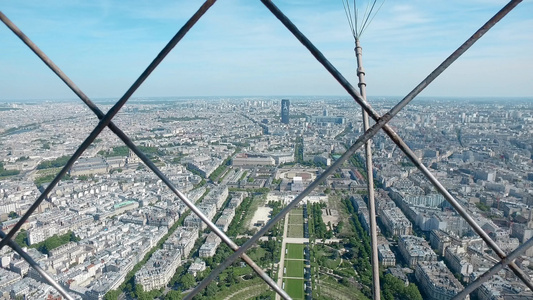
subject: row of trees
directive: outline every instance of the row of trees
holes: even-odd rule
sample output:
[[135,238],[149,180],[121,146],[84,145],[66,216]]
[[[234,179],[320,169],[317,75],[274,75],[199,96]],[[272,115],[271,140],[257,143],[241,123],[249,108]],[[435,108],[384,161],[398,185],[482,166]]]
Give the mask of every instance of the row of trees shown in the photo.
[[[155,251],[162,248],[163,243],[167,240],[169,236],[173,234],[177,227],[183,225],[184,220],[188,214],[189,215],[191,211],[187,210],[169,229],[166,235],[162,237],[154,247],[146,254],[142,260],[135,265],[131,271],[126,274],[125,281],[121,284],[117,290],[112,290],[107,292],[105,298],[107,300],[117,300],[119,295],[123,292],[129,295],[135,299],[141,299],[141,295],[145,299],[154,299],[158,290],[151,291],[146,294],[140,285],[135,284],[134,276],[136,272],[140,270],[143,265],[145,264]],[[156,297],[159,297],[163,291],[159,291],[162,292]]]
[[220,179],[219,178],[226,170],[228,165],[230,164],[231,156],[227,158],[226,158],[220,166],[216,168],[213,172],[209,177],[212,181],[216,181]]
[[57,159],[44,161],[40,163],[37,167],[37,169],[40,169],[57,168],[65,166],[68,161],[70,158],[70,156],[62,156],[58,158]]
[[344,198],[343,203],[351,216],[349,221],[356,236],[349,237],[345,242],[345,246],[349,251],[344,255],[353,263],[354,267],[359,275],[361,283],[366,287],[361,290],[367,297],[371,297],[372,277],[370,259],[371,255],[370,238],[367,232],[362,227],[352,203],[348,198]]
[[307,207],[311,207],[311,212],[310,214],[313,220],[312,223],[313,227],[313,231],[316,238],[321,239],[326,239],[332,238],[332,232],[327,229],[326,225],[323,221],[322,214],[322,209],[326,205],[322,203],[312,203],[312,204]]
[[[351,216],[350,223],[356,234],[356,238],[350,236],[344,246],[350,250],[344,256],[353,263],[356,270],[359,274],[362,284],[366,286],[362,291],[367,297],[371,298],[372,275],[370,261],[371,254],[370,237],[366,231],[362,228],[352,203],[348,198],[344,198],[343,204]],[[408,300],[406,299],[423,300],[416,284],[411,283],[406,287],[403,281],[389,274],[384,275],[382,271],[380,274],[380,282],[382,293],[382,299],[387,300]]]
[[298,137],[296,142],[295,145],[295,159],[296,163],[304,163],[304,159],[303,156],[304,150],[303,139],[302,137]]
[[382,299],[387,300],[421,300],[423,299],[416,285],[411,283],[407,286],[405,286],[404,282],[390,274],[386,274],[380,277],[381,288],[382,292]]
[[[278,223],[274,225],[266,235],[267,235],[274,237],[281,238],[281,237],[283,233],[283,227],[282,222],[278,222]],[[279,201],[269,201],[267,204],[268,207],[272,208],[271,215],[271,216],[275,216],[279,214],[281,211],[283,207],[282,203]]]
[[63,235],[55,235],[37,244],[29,245],[27,238],[27,231],[21,229],[21,230],[16,237],[15,241],[19,246],[24,247],[36,248],[39,251],[44,254],[48,254],[50,250],[57,248],[70,242],[76,242],[81,239],[75,235],[72,231],[70,231]]
[[[105,151],[103,150],[98,152],[98,154],[103,156],[105,157],[124,156],[128,156],[129,152],[129,148],[126,146],[118,146],[113,148],[109,151]],[[156,155],[160,156],[164,156],[165,152],[161,150],[160,150],[156,147],[142,146],[138,146],[139,150],[145,154],[150,158],[154,157]]]
[[17,175],[21,172],[18,170],[6,170],[4,169],[4,165],[1,161],[0,163],[0,177],[16,175]]
[[[34,184],[39,187],[40,186],[45,183],[49,183],[50,182],[55,178],[57,174],[49,174],[41,176],[37,177],[34,181]],[[70,180],[72,177],[68,174],[67,174],[61,178],[63,179],[61,180]]]
[[244,229],[244,225],[242,221],[243,221],[246,215],[245,214],[249,209],[253,201],[253,197],[247,197],[242,201],[241,205],[238,206],[235,211],[235,216],[227,230],[226,234],[231,237],[234,237],[238,235],[243,233]]

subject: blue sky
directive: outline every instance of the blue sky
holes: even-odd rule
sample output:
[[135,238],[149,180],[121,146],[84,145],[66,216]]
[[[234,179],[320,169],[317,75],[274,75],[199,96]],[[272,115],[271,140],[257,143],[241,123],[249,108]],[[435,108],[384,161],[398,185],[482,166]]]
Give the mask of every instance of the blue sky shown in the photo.
[[[347,95],[342,88],[310,54],[258,0],[219,0],[177,46],[134,95],[138,97],[189,96]],[[203,2],[198,0],[166,1],[22,1],[0,1],[0,10],[24,32],[91,98],[120,97],[175,33]],[[385,2],[375,19],[361,38],[364,64],[367,74],[369,96],[404,96],[489,18],[505,5],[507,1],[489,0],[418,0],[390,1]],[[428,88],[423,92],[423,96],[533,97],[533,2],[526,0],[510,13]],[[354,45],[344,12],[341,0],[274,1],[325,55],[346,78],[356,86]],[[4,25],[0,23],[0,100],[75,98],[72,92]]]

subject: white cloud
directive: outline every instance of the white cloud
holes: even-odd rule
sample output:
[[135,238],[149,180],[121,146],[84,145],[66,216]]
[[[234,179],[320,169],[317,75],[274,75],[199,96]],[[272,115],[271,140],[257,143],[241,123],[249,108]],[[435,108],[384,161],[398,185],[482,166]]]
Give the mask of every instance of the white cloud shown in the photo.
[[[227,0],[215,4],[164,61],[139,91],[142,96],[163,95],[242,94],[345,94],[339,86],[309,53],[259,1]],[[90,94],[105,96],[121,95],[203,1],[186,1],[84,2],[58,1],[50,5],[38,2],[6,5],[4,12],[58,64]],[[505,4],[505,1],[462,1],[412,0],[401,2],[387,1],[362,38],[364,62],[368,77],[369,93],[379,95],[404,95]],[[482,84],[500,82],[507,86],[513,86],[513,91],[524,96],[533,94],[532,85],[515,86],[533,79],[531,54],[533,22],[527,13],[533,7],[532,3],[523,3],[484,37],[427,90],[433,94],[472,95],[483,92]],[[277,0],[276,4],[349,80],[355,79],[354,45],[341,2],[327,0],[291,1]],[[42,72],[42,64],[35,59],[27,60],[28,52],[17,53],[24,46],[5,28],[0,30],[0,41],[5,47],[0,58],[0,66],[11,66],[18,62],[26,73]],[[58,95],[65,93],[64,89],[46,88],[46,83],[34,90],[13,89],[25,76],[0,76],[1,97],[37,97],[43,94]],[[491,68],[508,74],[496,80],[489,76]],[[450,89],[453,79],[462,83],[477,80],[459,89]],[[52,76],[44,76],[43,81],[57,80]]]

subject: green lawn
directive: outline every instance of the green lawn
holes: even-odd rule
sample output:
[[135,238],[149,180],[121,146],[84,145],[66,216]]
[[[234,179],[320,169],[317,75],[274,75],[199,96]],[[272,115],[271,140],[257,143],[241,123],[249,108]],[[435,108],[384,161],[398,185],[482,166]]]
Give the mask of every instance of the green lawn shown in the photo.
[[218,300],[225,299],[226,297],[230,297],[230,299],[246,299],[251,298],[260,294],[264,291],[269,289],[269,287],[262,279],[257,277],[257,278],[250,280],[241,282],[233,285],[226,289],[222,291],[218,291],[215,297]]
[[303,259],[304,255],[303,253],[304,245],[302,244],[290,244],[290,243],[286,245],[286,249],[288,249],[288,251],[286,257],[286,258],[291,259]]
[[254,261],[256,262],[259,261],[260,258],[265,256],[266,252],[266,251],[264,248],[260,247],[255,247],[247,251],[248,256]]
[[296,214],[303,215],[303,208],[296,208],[290,211],[291,214]]
[[303,238],[303,225],[299,224],[300,225],[292,225],[290,224],[288,229],[287,236],[287,237],[292,238]]
[[285,279],[284,282],[285,283],[284,290],[288,293],[291,298],[295,300],[298,299],[303,299],[304,297],[304,280],[302,279]]
[[339,258],[335,260],[331,259],[327,259],[325,262],[325,266],[328,268],[333,270],[338,268],[340,264],[340,258]]
[[291,211],[289,217],[289,224],[303,224],[303,214],[301,210],[294,212]]
[[286,260],[285,262],[286,274],[283,276],[290,277],[294,277],[303,278],[304,274],[304,261],[302,260]]
[[327,299],[352,300],[368,300],[368,298],[357,288],[355,286],[351,287],[347,287],[339,283],[334,279],[328,275],[320,276],[319,284],[316,285],[312,295],[317,298],[316,293],[320,293],[320,296],[324,297]]

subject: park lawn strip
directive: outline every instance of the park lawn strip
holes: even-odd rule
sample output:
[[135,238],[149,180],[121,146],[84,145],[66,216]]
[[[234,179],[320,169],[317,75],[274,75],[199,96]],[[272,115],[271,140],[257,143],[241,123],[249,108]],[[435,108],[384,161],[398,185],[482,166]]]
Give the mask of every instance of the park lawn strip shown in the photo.
[[302,279],[293,279],[289,278],[284,280],[285,286],[284,285],[284,290],[288,293],[291,298],[295,300],[298,299],[303,299],[304,297],[304,280]]
[[290,259],[303,259],[304,254],[303,253],[304,245],[302,244],[294,244],[290,243],[286,245],[287,250],[288,248],[287,258]]
[[303,238],[303,225],[289,225],[288,232],[287,234],[289,238]]
[[260,258],[265,256],[266,251],[264,248],[260,247],[254,247],[247,252],[248,255],[253,261],[258,262]]
[[285,277],[292,277],[303,278],[304,274],[304,261],[302,260],[285,260],[285,264],[286,272],[284,276]]
[[256,278],[238,283],[231,286],[227,289],[222,291],[217,292],[216,299],[224,299],[232,295],[231,299],[245,299],[246,295],[239,295],[239,297],[234,297],[239,294],[245,290],[248,291],[246,294],[248,295],[249,291],[251,295],[253,291],[261,290],[261,292],[270,288],[261,278],[257,277]]
[[303,224],[303,210],[301,209],[295,209],[295,211],[291,211],[289,215],[289,224]]
[[340,264],[341,261],[340,258],[338,258],[334,260],[332,259],[327,259],[325,263],[326,267],[332,270],[334,270],[338,268]]
[[356,286],[348,287],[340,283],[335,279],[326,275],[321,275],[321,278],[319,282],[318,287],[322,292],[326,292],[323,290],[328,290],[328,293],[336,299],[355,299],[368,300],[368,299]]

